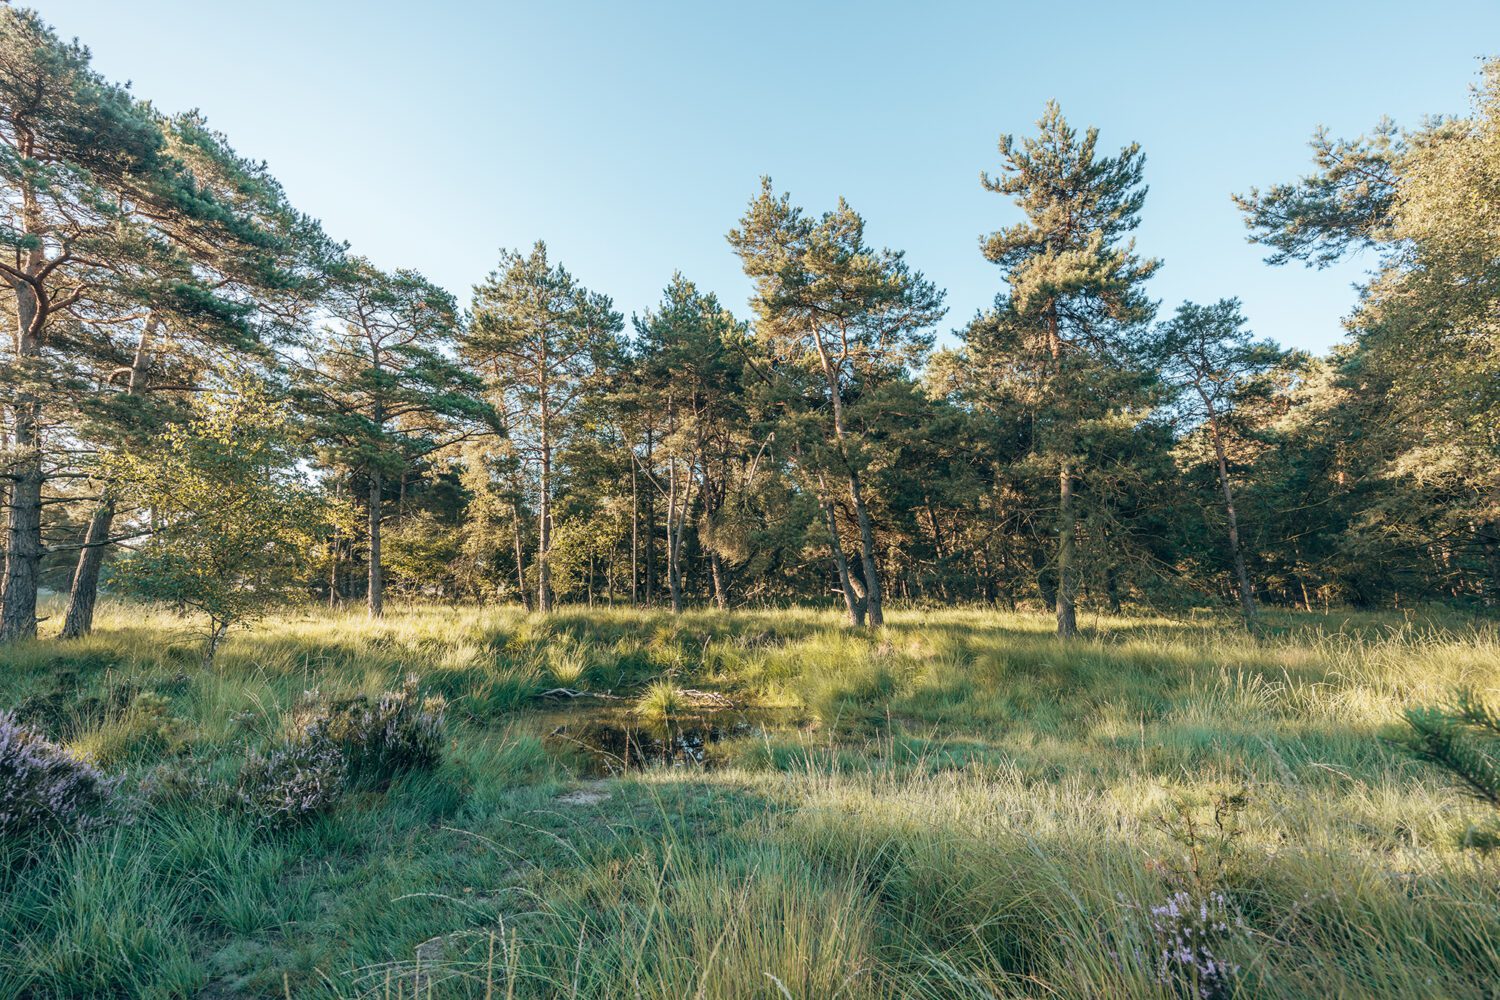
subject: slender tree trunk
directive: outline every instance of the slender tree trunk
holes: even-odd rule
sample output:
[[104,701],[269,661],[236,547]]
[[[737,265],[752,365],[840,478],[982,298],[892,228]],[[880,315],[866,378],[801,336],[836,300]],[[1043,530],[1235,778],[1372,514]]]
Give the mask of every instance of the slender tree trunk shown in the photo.
[[328,583],[328,606],[330,610],[337,608],[340,559],[340,544],[338,532],[336,528],[331,531],[329,541],[329,561],[330,565]]
[[724,566],[721,557],[717,551],[709,550],[709,563],[716,607],[723,612],[728,609],[728,597]]
[[823,504],[830,540],[830,545],[837,578],[845,601],[848,623],[852,627],[860,627],[864,625],[864,606],[855,593],[844,551],[840,540],[835,508],[832,501],[825,499]]
[[[1224,497],[1229,539],[1242,611],[1247,628],[1253,629],[1256,621],[1256,606],[1239,536],[1235,503],[1227,468],[1227,460],[1217,417],[1209,405],[1210,426],[1216,453],[1219,480]],[[1208,404],[1206,396],[1204,402]]]
[[675,614],[679,614],[683,611],[681,589],[681,572],[679,560],[680,552],[679,545],[681,516],[678,511],[679,482],[677,472],[677,460],[674,454],[668,454],[668,483],[666,520],[667,566],[671,610]]
[[844,421],[840,374],[834,368],[823,344],[821,334],[816,334],[817,349],[830,394],[835,438],[839,452],[847,468],[850,496],[860,533],[861,545],[861,561],[864,574],[866,595],[864,605],[870,627],[878,627],[883,624],[882,595],[875,557],[875,545],[872,525],[862,492],[862,487],[858,471],[848,453]]
[[70,597],[60,638],[77,638],[87,634],[92,630],[94,612],[97,600],[99,576],[106,551],[115,513],[115,500],[107,497],[92,515],[70,589]]
[[1076,517],[1073,475],[1069,461],[1065,460],[1060,464],[1059,483],[1059,509],[1056,607],[1057,629],[1058,635],[1065,638],[1077,636],[1074,569],[1076,550]]
[[377,618],[383,616],[383,580],[381,562],[381,528],[382,482],[378,469],[371,467],[368,499],[368,532],[369,554],[367,604],[370,615]]
[[[650,606],[655,600],[656,583],[654,499],[656,490],[648,490],[646,494],[646,513],[645,526],[646,530],[645,549],[645,603]],[[654,429],[647,428],[646,467],[648,475],[652,475],[654,455]]]
[[[77,638],[92,631],[94,609],[96,605],[100,572],[106,554],[116,509],[114,499],[106,496],[92,516],[84,545],[81,549],[70,589],[70,598],[61,634],[61,638]],[[144,391],[154,336],[161,323],[154,314],[143,325],[134,355],[125,390],[125,396],[136,396]]]
[[632,518],[631,527],[631,572],[630,599],[632,606],[639,606],[639,536],[640,514],[638,483],[638,473],[632,445],[631,478]]
[[545,400],[543,410],[541,451],[540,495],[538,525],[539,534],[537,552],[537,609],[544,614],[552,610],[553,601],[549,563],[551,534],[551,448]]
[[529,598],[525,582],[523,546],[520,511],[518,502],[512,500],[513,524],[513,536],[516,576],[519,597],[524,609],[529,607]]

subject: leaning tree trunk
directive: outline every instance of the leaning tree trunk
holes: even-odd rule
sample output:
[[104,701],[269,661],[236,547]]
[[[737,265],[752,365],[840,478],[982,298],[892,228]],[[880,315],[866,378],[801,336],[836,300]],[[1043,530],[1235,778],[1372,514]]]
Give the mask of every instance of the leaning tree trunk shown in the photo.
[[866,588],[865,601],[869,626],[874,627],[883,626],[882,591],[875,559],[875,542],[872,524],[863,496],[861,481],[858,473],[851,468],[849,478],[851,497],[854,506],[861,539],[861,559]]
[[[96,607],[100,573],[109,544],[116,510],[115,499],[106,495],[92,516],[71,584],[69,602],[61,635],[62,639],[80,637],[92,631],[94,611]],[[159,319],[153,314],[144,325],[134,354],[125,389],[126,397],[139,395],[145,387],[153,338],[160,325]]]
[[830,544],[836,575],[845,601],[848,623],[852,627],[860,627],[864,625],[864,606],[855,593],[844,551],[840,540],[835,509],[832,500],[824,500],[823,504],[830,540]]
[[[840,374],[834,369],[820,335],[816,335],[816,346],[830,395],[834,433],[839,453],[847,468],[851,500],[860,532],[862,566],[865,578],[865,597],[863,607],[872,628],[883,625],[881,602],[882,595],[875,558],[873,529],[864,500],[859,475],[847,451]],[[865,619],[865,612],[858,617]]]
[[92,631],[93,619],[97,600],[100,572],[109,542],[115,513],[115,500],[107,497],[92,515],[70,588],[70,597],[60,638],[78,638]]
[[1061,464],[1059,476],[1058,575],[1056,597],[1057,634],[1063,638],[1077,636],[1074,569],[1076,554],[1076,516],[1073,487],[1073,475],[1069,462],[1065,459]]
[[379,470],[371,467],[368,500],[368,538],[369,556],[367,602],[370,615],[377,618],[383,616],[383,576],[381,564],[381,527],[382,483]]

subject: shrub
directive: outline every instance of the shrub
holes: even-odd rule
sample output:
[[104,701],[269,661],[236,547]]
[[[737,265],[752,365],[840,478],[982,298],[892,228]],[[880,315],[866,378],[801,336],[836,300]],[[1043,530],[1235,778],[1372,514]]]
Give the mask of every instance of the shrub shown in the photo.
[[71,742],[72,749],[82,757],[100,766],[110,767],[127,761],[175,754],[184,749],[187,741],[187,723],[170,714],[171,702],[156,692],[146,691],[134,695],[126,706],[103,719],[97,726]]
[[1137,960],[1144,959],[1159,982],[1175,991],[1200,1000],[1225,1000],[1234,995],[1240,966],[1224,957],[1237,938],[1247,934],[1243,920],[1232,909],[1227,897],[1222,892],[1212,891],[1198,895],[1185,891],[1177,891],[1162,904],[1148,909],[1145,922],[1151,950],[1148,956],[1137,951]]
[[98,824],[119,782],[18,722],[11,713],[0,711],[0,840],[23,839],[46,830],[83,830]]
[[332,809],[343,796],[347,784],[346,763],[341,750],[325,739],[312,735],[288,741],[268,752],[251,754],[242,767],[233,797],[243,809],[267,826],[290,826]]
[[442,757],[446,703],[440,696],[423,696],[416,675],[407,675],[400,690],[384,692],[375,703],[363,695],[334,703],[312,718],[305,730],[307,740],[328,742],[344,755],[350,785],[380,788],[401,772],[435,767]]

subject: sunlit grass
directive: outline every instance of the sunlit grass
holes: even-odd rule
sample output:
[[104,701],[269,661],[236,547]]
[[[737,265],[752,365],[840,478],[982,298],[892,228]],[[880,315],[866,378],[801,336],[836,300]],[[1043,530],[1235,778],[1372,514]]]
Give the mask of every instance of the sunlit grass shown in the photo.
[[[200,667],[190,623],[161,610],[108,604],[93,637],[7,646],[0,653],[0,706],[19,709],[78,752],[137,779],[161,768],[226,782],[246,749],[282,734],[303,692],[376,694],[413,672],[452,705],[447,758],[436,771],[400,776],[387,792],[354,794],[334,813],[293,831],[260,830],[200,795],[140,806],[108,832],[6,854],[0,897],[0,996],[172,996],[421,997],[886,997],[1177,996],[1136,953],[1153,947],[1139,914],[1182,886],[1226,892],[1250,928],[1232,947],[1246,996],[1482,997],[1500,974],[1500,860],[1464,847],[1466,833],[1494,820],[1434,771],[1385,742],[1407,705],[1444,702],[1457,686],[1500,691],[1500,633],[1453,615],[1270,615],[1260,638],[1217,619],[1087,618],[1082,639],[1059,644],[1045,615],[975,609],[896,609],[879,635],[846,632],[834,613],[809,609],[666,612],[567,608],[545,619],[513,608],[396,607],[382,620],[320,608],[285,614],[231,638],[212,671]],[[534,696],[556,685],[613,693],[667,714],[679,686],[718,689],[742,703],[787,705],[798,725],[745,735],[718,748],[718,769],[661,769],[574,788],[573,756],[551,745]],[[1242,795],[1228,835],[1215,824],[1216,805]]]

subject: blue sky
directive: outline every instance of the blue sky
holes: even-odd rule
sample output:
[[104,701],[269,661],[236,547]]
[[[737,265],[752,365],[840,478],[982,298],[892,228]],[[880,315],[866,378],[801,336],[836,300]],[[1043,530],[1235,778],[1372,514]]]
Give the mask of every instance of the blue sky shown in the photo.
[[200,107],[242,153],[267,160],[298,206],[383,267],[417,267],[467,302],[471,286],[493,267],[498,250],[546,238],[556,258],[627,313],[649,307],[677,268],[745,315],[748,286],[724,237],[765,173],[809,210],[828,209],[841,194],[866,217],[871,241],[906,250],[910,261],[949,292],[947,331],[993,300],[1000,276],[977,252],[979,236],[1016,218],[1012,205],[979,187],[979,171],[996,168],[998,134],[1030,131],[1047,98],[1057,98],[1074,125],[1099,125],[1103,148],[1141,142],[1150,189],[1138,246],[1166,262],[1152,288],[1164,307],[1238,294],[1256,333],[1316,350],[1336,342],[1366,260],[1320,272],[1264,266],[1228,196],[1308,169],[1307,140],[1316,124],[1355,134],[1388,113],[1402,123],[1464,111],[1481,56],[1500,53],[1500,2],[1105,3],[745,3],[395,2],[139,0],[37,0],[32,4],[63,33],[91,46],[98,69],[169,111]]

